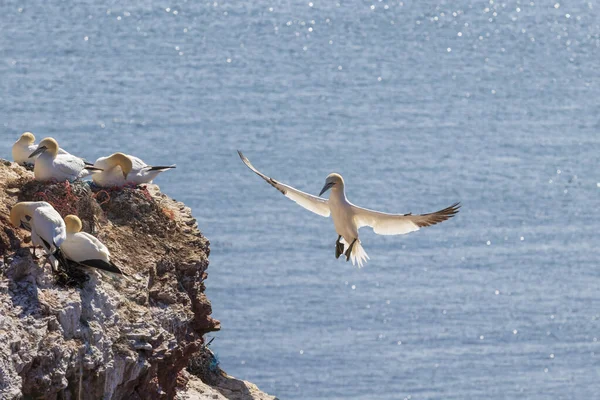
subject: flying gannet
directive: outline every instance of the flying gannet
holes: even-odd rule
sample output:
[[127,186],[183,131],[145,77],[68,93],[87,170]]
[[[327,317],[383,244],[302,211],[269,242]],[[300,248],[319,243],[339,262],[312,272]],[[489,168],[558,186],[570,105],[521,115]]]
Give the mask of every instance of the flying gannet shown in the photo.
[[453,217],[459,210],[460,204],[456,203],[444,209],[432,213],[420,215],[404,214],[389,214],[359,207],[349,202],[345,194],[344,181],[341,175],[332,172],[327,178],[319,196],[331,189],[330,199],[318,197],[298,190],[265,175],[256,169],[242,153],[238,151],[240,157],[246,166],[286,196],[308,210],[324,217],[331,216],[338,236],[335,247],[335,255],[337,259],[343,252],[347,261],[352,258],[352,263],[362,267],[369,257],[362,247],[358,232],[361,227],[371,226],[376,234],[385,235],[395,235],[404,234],[419,230],[420,228],[436,224]]
[[91,173],[96,171],[100,171],[100,169],[87,165],[83,159],[69,154],[59,154],[60,148],[56,140],[50,137],[44,139],[39,143],[38,148],[28,157],[32,158],[36,156],[39,157],[35,160],[34,171],[35,180],[44,181],[54,180],[58,181],[71,180],[86,177]]
[[52,267],[55,268],[58,262],[63,261],[58,250],[65,240],[67,236],[65,223],[59,213],[47,202],[41,201],[39,202],[21,202],[14,205],[10,212],[10,220],[13,225],[27,230],[31,232],[32,242],[34,246],[42,247],[51,262]]
[[82,226],[81,220],[76,215],[67,215],[64,220],[66,227],[66,238],[62,243],[60,247],[66,259],[70,260],[82,265],[99,269],[114,273],[123,274],[120,268],[115,265],[110,259],[110,253],[106,246],[95,237],[85,232],[81,232]]
[[92,178],[95,183],[101,187],[124,186],[122,185],[133,184],[138,185],[146,183],[152,183],[158,174],[169,169],[176,168],[176,165],[164,166],[150,166],[137,157],[120,153],[115,153],[110,156],[98,158],[93,166],[104,170],[103,172],[94,174]]
[[[28,164],[34,164],[35,158],[30,158],[30,155],[39,147],[35,143],[35,136],[30,132],[24,132],[20,137],[13,145],[12,150],[13,161],[21,165]],[[59,154],[70,154],[60,147]]]

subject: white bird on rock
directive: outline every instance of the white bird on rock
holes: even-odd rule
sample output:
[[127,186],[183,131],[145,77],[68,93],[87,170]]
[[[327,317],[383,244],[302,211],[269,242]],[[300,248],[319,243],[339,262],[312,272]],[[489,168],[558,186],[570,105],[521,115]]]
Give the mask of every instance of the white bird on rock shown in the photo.
[[162,172],[171,169],[176,168],[176,165],[164,166],[150,166],[137,157],[120,153],[115,153],[110,156],[98,158],[94,164],[94,167],[103,169],[103,172],[94,174],[92,178],[95,183],[101,187],[124,186],[122,185],[133,184],[138,185],[146,183],[150,183]]
[[330,198],[326,199],[308,194],[273,179],[259,172],[242,153],[238,151],[240,157],[246,166],[286,196],[308,210],[327,218],[331,215],[338,237],[335,248],[335,255],[337,259],[343,252],[347,261],[352,258],[352,263],[362,267],[369,257],[362,247],[358,232],[361,227],[371,226],[376,234],[385,235],[398,235],[416,231],[421,228],[439,223],[453,217],[459,210],[461,204],[457,203],[434,213],[420,215],[404,214],[388,214],[359,207],[349,202],[346,197],[343,178],[338,173],[333,173],[328,176],[319,196],[331,189]]
[[47,202],[41,201],[39,202],[21,202],[14,205],[10,212],[10,220],[13,225],[30,231],[33,245],[41,247],[50,259],[54,268],[61,257],[58,251],[57,251],[64,242],[67,236],[66,226],[60,214]]
[[88,176],[90,173],[102,170],[88,165],[83,159],[69,154],[60,154],[60,148],[56,140],[50,137],[44,139],[39,143],[38,148],[28,157],[32,158],[38,156],[35,161],[34,170],[34,176],[37,181],[45,181],[54,180],[58,181],[73,180]]
[[125,185],[127,182],[127,178],[133,167],[132,160],[126,155],[122,153],[115,153],[107,157],[99,157],[94,164],[94,167],[101,168],[103,171],[93,174],[92,178],[94,183],[101,187],[117,187]]
[[99,240],[95,237],[85,232],[81,232],[82,224],[81,219],[74,215],[67,215],[64,220],[66,227],[66,238],[62,243],[60,247],[66,259],[70,260],[82,265],[114,273],[125,274],[110,259],[110,253],[106,246]]
[[[30,155],[39,147],[35,143],[35,136],[30,132],[24,132],[20,137],[13,145],[12,150],[13,161],[21,165],[28,164],[34,164],[36,158],[31,158]],[[59,154],[70,154],[63,149],[59,149]]]

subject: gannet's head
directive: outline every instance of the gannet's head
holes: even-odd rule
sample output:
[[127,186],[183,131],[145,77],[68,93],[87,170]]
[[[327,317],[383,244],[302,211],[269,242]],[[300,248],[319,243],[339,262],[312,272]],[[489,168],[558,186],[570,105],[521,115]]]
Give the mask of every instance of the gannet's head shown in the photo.
[[29,221],[37,207],[50,204],[43,202],[29,202],[20,202],[14,205],[10,211],[10,221],[13,226],[23,228],[30,230],[23,225],[23,221]]
[[16,203],[12,208],[10,212],[10,220],[12,225],[16,227],[22,227],[22,220],[28,213],[28,208],[25,202]]
[[39,143],[38,148],[28,157],[32,158],[47,151],[54,156],[58,155],[59,146],[56,140],[50,137],[44,139]]
[[122,153],[115,153],[110,156],[106,159],[111,167],[120,166],[123,174],[124,179],[126,180],[128,175],[131,171],[133,167],[131,159],[126,155]]
[[79,217],[78,217],[74,215],[67,215],[64,219],[64,220],[66,227],[66,232],[69,233],[76,233],[81,231],[82,229],[82,223]]
[[341,175],[336,173],[330,173],[326,179],[325,185],[323,187],[319,195],[320,196],[328,190],[334,188],[343,188],[344,184],[344,181]]
[[22,134],[19,139],[18,142],[25,145],[32,145],[35,141],[35,136],[30,132],[26,132]]

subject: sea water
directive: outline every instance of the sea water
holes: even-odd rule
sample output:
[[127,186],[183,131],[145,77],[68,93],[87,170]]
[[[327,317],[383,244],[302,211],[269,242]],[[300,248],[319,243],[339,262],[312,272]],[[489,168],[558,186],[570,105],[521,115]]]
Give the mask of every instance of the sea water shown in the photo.
[[[152,164],[178,164],[155,181],[165,193],[191,206],[203,233],[212,241],[207,293],[222,328],[212,345],[226,371],[284,399],[592,399],[600,393],[599,199],[600,105],[600,18],[596,1],[377,1],[312,0],[234,1],[106,1],[52,2],[3,0],[0,4],[0,123],[2,156],[10,159],[10,146],[23,131],[33,131],[39,139],[53,135],[65,149],[91,160],[119,151],[134,154]],[[245,168],[235,150],[241,149],[262,172],[309,193],[317,194],[329,172],[345,176],[348,199],[359,205],[388,212],[429,213],[461,200],[462,211],[450,221],[404,236],[378,236],[365,227],[360,238],[371,260],[362,270],[334,257],[336,234],[331,221],[298,207]]]

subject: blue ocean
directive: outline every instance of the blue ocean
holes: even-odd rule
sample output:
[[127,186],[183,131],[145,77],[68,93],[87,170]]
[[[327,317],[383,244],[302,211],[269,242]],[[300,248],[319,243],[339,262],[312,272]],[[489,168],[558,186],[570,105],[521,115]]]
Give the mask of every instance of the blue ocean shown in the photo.
[[[25,131],[56,138],[65,149],[92,161],[117,151],[137,155],[150,164],[178,164],[155,181],[165,193],[189,205],[212,246],[206,292],[223,327],[211,345],[228,374],[251,381],[280,399],[594,399],[600,392],[600,214],[600,78],[600,5],[597,1],[433,0],[111,1],[55,1],[3,0],[0,4],[0,157],[10,158],[10,145]],[[367,227],[360,231],[363,246],[372,259],[361,270],[334,256],[336,234],[332,221],[308,212],[277,192],[245,167],[237,156],[238,148],[266,175],[316,195],[330,172],[344,175],[348,199],[359,206],[395,213],[428,213],[460,201],[463,208],[455,218],[404,236],[377,236]]]

